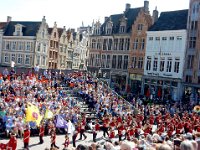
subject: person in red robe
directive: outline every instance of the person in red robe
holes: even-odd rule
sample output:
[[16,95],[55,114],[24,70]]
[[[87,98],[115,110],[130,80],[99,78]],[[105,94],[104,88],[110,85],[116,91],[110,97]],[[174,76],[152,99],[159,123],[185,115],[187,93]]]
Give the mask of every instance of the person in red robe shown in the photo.
[[39,144],[43,144],[44,140],[43,140],[45,128],[44,123],[41,123],[39,133],[39,140],[40,140]]
[[24,149],[27,149],[28,150],[29,148],[28,149],[30,137],[30,130],[28,126],[27,125],[24,131],[24,140],[23,138],[24,144]]
[[65,138],[65,142],[63,144],[64,146],[63,150],[68,148],[68,147],[70,143],[68,135],[66,135]]
[[100,129],[100,125],[98,120],[97,118],[96,123],[94,127],[93,136],[93,142],[96,142],[96,139],[97,133]]
[[118,127],[118,133],[119,141],[123,140],[122,139],[122,134],[123,130],[125,130],[124,126],[122,126],[124,125],[120,123]]
[[[7,149],[10,150],[16,150],[17,146],[17,141],[16,134],[12,133],[10,135],[10,139],[8,143],[7,144]],[[0,149],[3,149],[1,146]]]
[[51,132],[51,138],[50,136],[51,140],[51,148],[55,148],[59,149],[58,145],[57,147],[56,144],[56,128],[54,128]]
[[113,140],[111,139],[115,138],[115,131],[112,129],[111,128],[109,135],[110,140]]

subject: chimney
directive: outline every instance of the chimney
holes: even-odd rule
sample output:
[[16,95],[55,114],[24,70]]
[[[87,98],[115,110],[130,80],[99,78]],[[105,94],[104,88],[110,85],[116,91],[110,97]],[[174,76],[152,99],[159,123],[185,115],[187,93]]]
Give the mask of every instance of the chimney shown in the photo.
[[9,22],[13,19],[12,18],[11,16],[7,16],[7,22]]
[[157,5],[155,8],[155,10],[153,10],[153,17],[152,15],[153,23],[155,23],[158,19],[158,15],[159,13],[157,9]]
[[144,2],[144,9],[145,13],[149,13],[149,2],[150,1],[146,0]]
[[105,22],[109,17],[106,16],[104,19]]
[[127,3],[126,2],[125,10],[126,12],[131,8],[131,4]]

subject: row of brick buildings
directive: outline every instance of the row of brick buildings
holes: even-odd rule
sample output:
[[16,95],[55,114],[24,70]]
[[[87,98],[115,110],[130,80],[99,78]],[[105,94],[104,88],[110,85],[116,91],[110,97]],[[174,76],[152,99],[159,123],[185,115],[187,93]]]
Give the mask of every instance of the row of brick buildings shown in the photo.
[[66,27],[61,28],[57,27],[57,23],[55,22],[53,28],[49,27],[44,16],[41,21],[36,22],[32,21],[12,21],[11,17],[7,17],[7,22],[0,22],[0,60],[1,66],[10,66],[13,61],[16,67],[28,68],[32,68],[37,65],[43,69],[58,69],[62,70],[67,69],[79,69],[80,66],[85,64],[85,59],[87,50],[87,46],[84,47],[84,51],[77,51],[82,40],[89,34],[91,27],[83,28],[85,29],[79,32],[75,32],[75,30],[71,29],[66,30]]
[[101,74],[109,82],[111,86],[120,89],[120,91],[130,91],[136,94],[142,93],[150,97],[159,97],[163,99],[171,99],[178,100],[182,99],[182,96],[187,94],[190,95],[190,99],[194,99],[197,100],[199,96],[200,80],[200,61],[199,56],[200,52],[199,27],[199,12],[200,0],[190,0],[190,6],[189,10],[180,10],[176,11],[162,12],[158,19],[158,12],[156,7],[151,17],[149,10],[149,1],[145,0],[143,6],[138,8],[131,8],[131,4],[126,4],[124,12],[120,14],[115,14],[105,18],[104,22],[101,24],[98,20],[93,27],[93,32],[90,39],[88,66],[88,71],[95,74]]

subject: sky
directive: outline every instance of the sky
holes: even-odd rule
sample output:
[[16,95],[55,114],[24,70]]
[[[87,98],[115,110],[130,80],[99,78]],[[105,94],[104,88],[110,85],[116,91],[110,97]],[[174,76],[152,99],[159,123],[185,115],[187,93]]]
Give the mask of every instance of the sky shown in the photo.
[[[144,3],[144,0],[0,0],[0,22],[4,22],[7,20],[7,16],[11,16],[13,21],[41,21],[44,15],[46,16],[46,20],[50,28],[54,25],[54,22],[57,22],[57,26],[60,27],[66,26],[66,28],[76,28],[81,26],[83,21],[84,27],[92,24],[93,20],[95,21],[100,20],[100,22],[103,22],[105,16],[109,16],[112,14],[118,14],[124,12],[126,3],[131,4],[131,8],[142,7]],[[189,0],[149,0],[149,8],[151,15],[153,10],[157,6],[158,12],[188,9],[189,5]]]

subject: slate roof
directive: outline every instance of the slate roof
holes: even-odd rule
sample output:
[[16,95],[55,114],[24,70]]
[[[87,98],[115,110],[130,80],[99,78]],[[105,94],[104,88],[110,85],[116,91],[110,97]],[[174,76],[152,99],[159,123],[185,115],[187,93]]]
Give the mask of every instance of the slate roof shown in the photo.
[[176,30],[187,29],[187,23],[188,13],[188,9],[184,9],[186,10],[181,10],[173,11],[163,12],[161,13],[159,18],[158,19],[149,29],[149,31],[157,31],[172,30]]
[[23,25],[23,30],[22,28],[23,36],[36,36],[37,31],[38,31],[41,24],[41,22],[35,22],[19,21],[10,21],[6,27],[5,29],[4,36],[13,36],[13,32],[15,31],[15,25],[19,24]]
[[123,13],[119,14],[116,14],[112,15],[106,20],[105,21],[102,25],[101,28],[102,33],[100,34],[105,34],[105,29],[106,25],[109,20],[109,18],[110,18],[113,24],[113,29],[112,33],[116,34],[119,33],[120,21],[120,20],[124,15],[127,19],[127,28],[126,33],[130,33],[132,28],[132,25],[136,19],[139,13],[143,7],[138,7],[140,8],[131,8],[127,11]]
[[63,32],[63,29],[61,28],[57,28],[59,36],[59,38],[60,38]]

